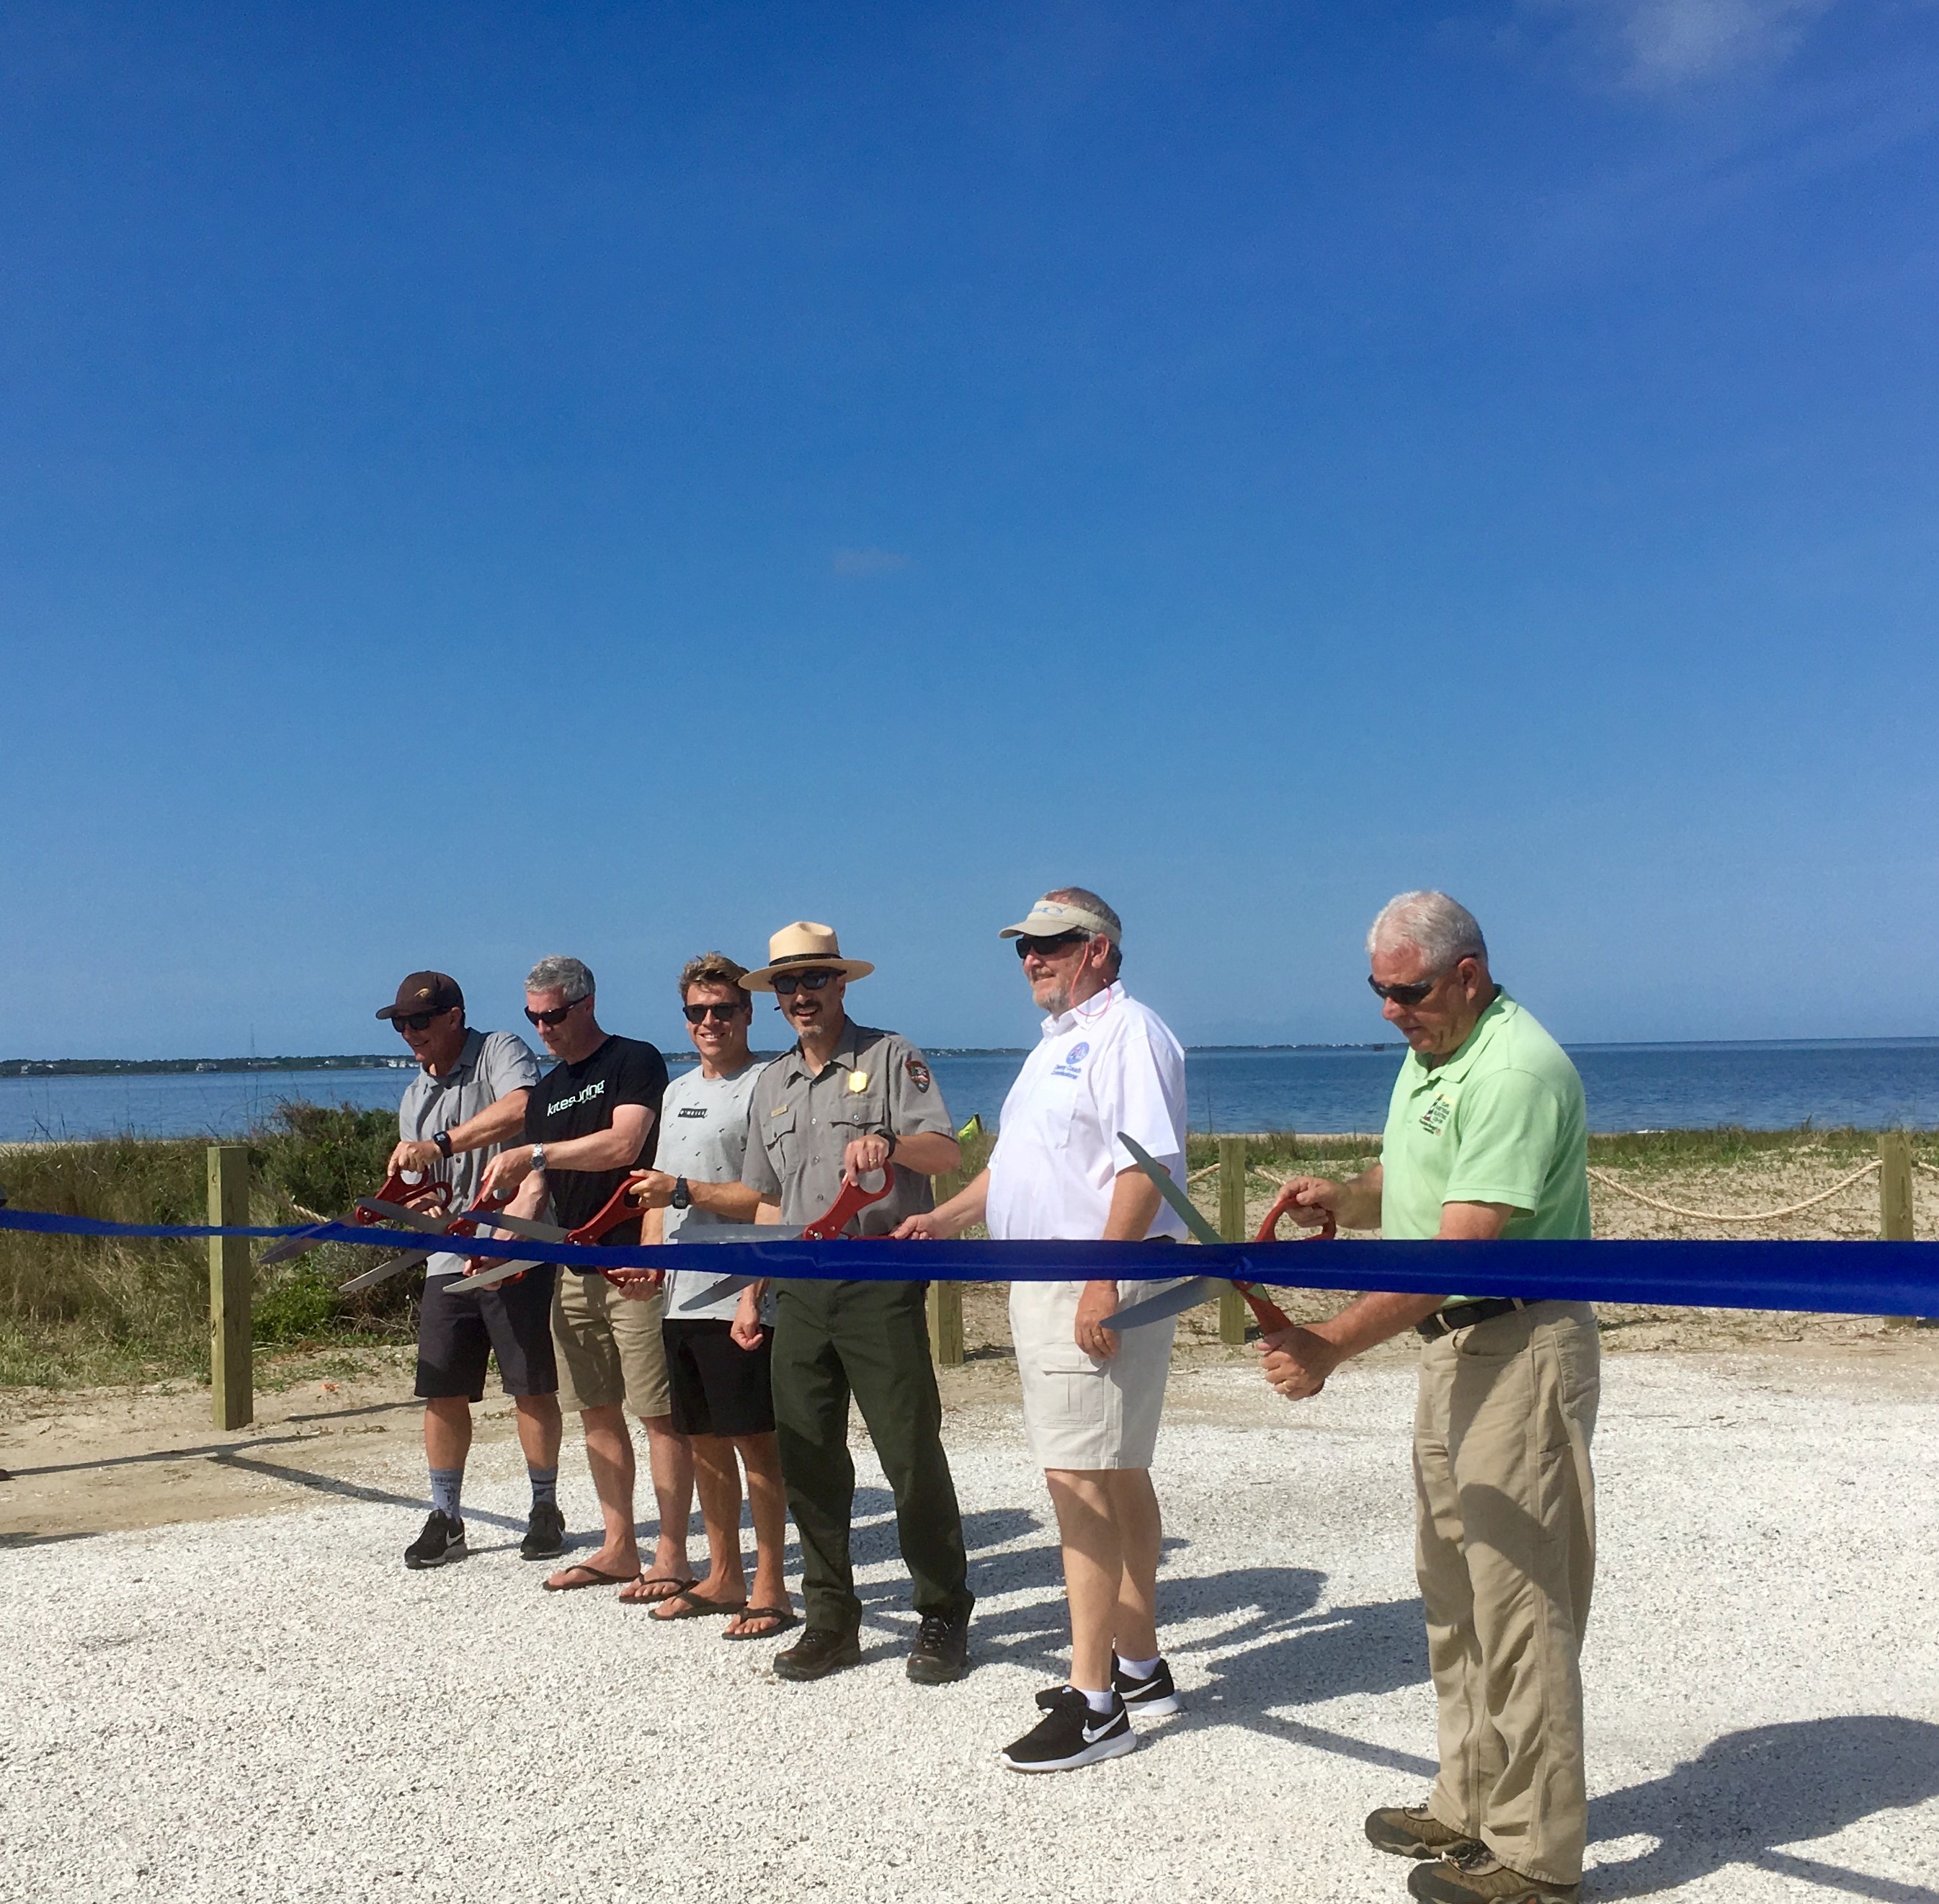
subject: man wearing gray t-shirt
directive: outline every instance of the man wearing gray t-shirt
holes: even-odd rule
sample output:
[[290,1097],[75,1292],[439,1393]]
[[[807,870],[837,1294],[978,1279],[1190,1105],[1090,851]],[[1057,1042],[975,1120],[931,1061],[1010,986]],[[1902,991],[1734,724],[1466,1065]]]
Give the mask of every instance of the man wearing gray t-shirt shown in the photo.
[[[724,1637],[735,1640],[767,1637],[796,1624],[783,1574],[786,1510],[769,1382],[772,1333],[752,1292],[704,1303],[696,1300],[720,1274],[697,1249],[698,1269],[675,1270],[666,1278],[663,1328],[674,1430],[689,1437],[711,1560],[706,1580],[652,1608],[650,1617],[668,1620],[729,1613]],[[752,1001],[741,983],[745,969],[717,952],[689,960],[679,979],[683,1009],[700,1065],[668,1085],[663,1101],[656,1168],[635,1177],[634,1199],[647,1209],[643,1241],[673,1241],[710,1226],[753,1220],[759,1195],[739,1181],[747,1146],[750,1100],[763,1066],[749,1050]],[[748,1588],[740,1545],[741,1485],[736,1455],[745,1467],[757,1549],[752,1593]]]
[[[512,1397],[532,1491],[532,1508],[521,1552],[525,1558],[549,1558],[564,1551],[565,1523],[556,1497],[562,1421],[549,1314],[555,1269],[537,1266],[513,1281],[483,1291],[465,1285],[464,1255],[441,1251],[429,1257],[419,1317],[416,1394],[425,1402],[424,1433],[432,1504],[424,1530],[405,1553],[406,1566],[420,1570],[467,1557],[461,1492],[472,1433],[471,1405],[482,1400],[489,1360],[495,1354],[504,1391]],[[399,1110],[400,1141],[390,1156],[390,1169],[422,1174],[443,1188],[444,1208],[455,1212],[474,1202],[486,1166],[504,1144],[522,1132],[528,1095],[540,1077],[535,1057],[522,1039],[509,1032],[482,1033],[467,1027],[462,991],[449,975],[426,970],[407,976],[393,1002],[376,1015],[393,1023],[421,1068],[406,1088]]]

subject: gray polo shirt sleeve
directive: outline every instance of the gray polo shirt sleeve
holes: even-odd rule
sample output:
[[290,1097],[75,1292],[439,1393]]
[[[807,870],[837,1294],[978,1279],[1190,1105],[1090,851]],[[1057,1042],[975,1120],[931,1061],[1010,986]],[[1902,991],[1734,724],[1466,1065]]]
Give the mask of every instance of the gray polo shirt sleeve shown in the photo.
[[888,1129],[899,1138],[924,1133],[954,1136],[953,1126],[940,1091],[921,1051],[899,1034],[887,1034],[882,1042],[886,1064],[884,1083]]
[[479,1070],[490,1101],[495,1102],[512,1091],[531,1088],[539,1082],[540,1073],[536,1056],[521,1038],[512,1032],[498,1031],[487,1034],[481,1055]]
[[780,1201],[783,1188],[763,1135],[767,1120],[782,1101],[780,1064],[771,1064],[756,1081],[750,1098],[747,1147],[741,1169],[741,1181],[769,1201]]

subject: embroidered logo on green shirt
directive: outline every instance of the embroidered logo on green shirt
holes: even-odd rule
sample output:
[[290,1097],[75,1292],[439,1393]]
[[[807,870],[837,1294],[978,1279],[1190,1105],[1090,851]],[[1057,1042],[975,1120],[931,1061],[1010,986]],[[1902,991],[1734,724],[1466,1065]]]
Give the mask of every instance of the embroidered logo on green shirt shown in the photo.
[[1451,1115],[1453,1107],[1452,1101],[1444,1095],[1438,1092],[1420,1117],[1419,1121],[1422,1128],[1431,1135],[1438,1136],[1446,1126]]

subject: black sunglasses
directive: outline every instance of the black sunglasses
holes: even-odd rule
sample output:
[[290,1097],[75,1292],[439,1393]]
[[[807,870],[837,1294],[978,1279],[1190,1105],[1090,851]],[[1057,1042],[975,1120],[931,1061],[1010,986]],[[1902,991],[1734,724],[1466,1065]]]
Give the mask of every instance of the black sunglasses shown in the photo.
[[689,1024],[699,1025],[711,1016],[725,1022],[729,1022],[750,1008],[747,1005],[735,1002],[685,1004],[682,1008],[684,1017]]
[[394,1016],[393,1022],[400,1031],[406,1028],[413,1031],[424,1031],[434,1019],[446,1014],[442,1011],[428,1011]]
[[1020,960],[1034,954],[1043,957],[1076,943],[1087,943],[1094,935],[1083,929],[1074,929],[1060,934],[1047,937],[1019,936],[1014,943]]
[[820,992],[840,974],[833,970],[823,970],[775,976],[771,979],[773,992],[782,997],[792,996],[799,988],[813,992]]
[[571,1001],[556,1009],[543,1012],[535,1012],[528,1007],[524,1015],[534,1027],[556,1028],[583,999]]
[[1383,984],[1369,975],[1367,981],[1371,990],[1383,1001],[1390,1001],[1410,1007],[1420,1004],[1453,967],[1450,967],[1427,979],[1414,982]]

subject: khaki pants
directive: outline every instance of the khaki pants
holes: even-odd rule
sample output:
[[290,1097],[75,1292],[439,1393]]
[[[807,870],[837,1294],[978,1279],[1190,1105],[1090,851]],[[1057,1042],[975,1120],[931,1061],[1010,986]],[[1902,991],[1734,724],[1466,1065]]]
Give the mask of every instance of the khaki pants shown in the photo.
[[1594,1485],[1590,1452],[1600,1394],[1600,1344],[1588,1305],[1545,1302],[1429,1342],[1423,1351],[1416,1422],[1417,1561],[1438,1704],[1439,1775],[1428,1804],[1439,1822],[1483,1841],[1502,1863],[1523,1875],[1564,1885],[1580,1881],[1587,1829],[1579,1651],[1590,1606],[1594,1561]]

